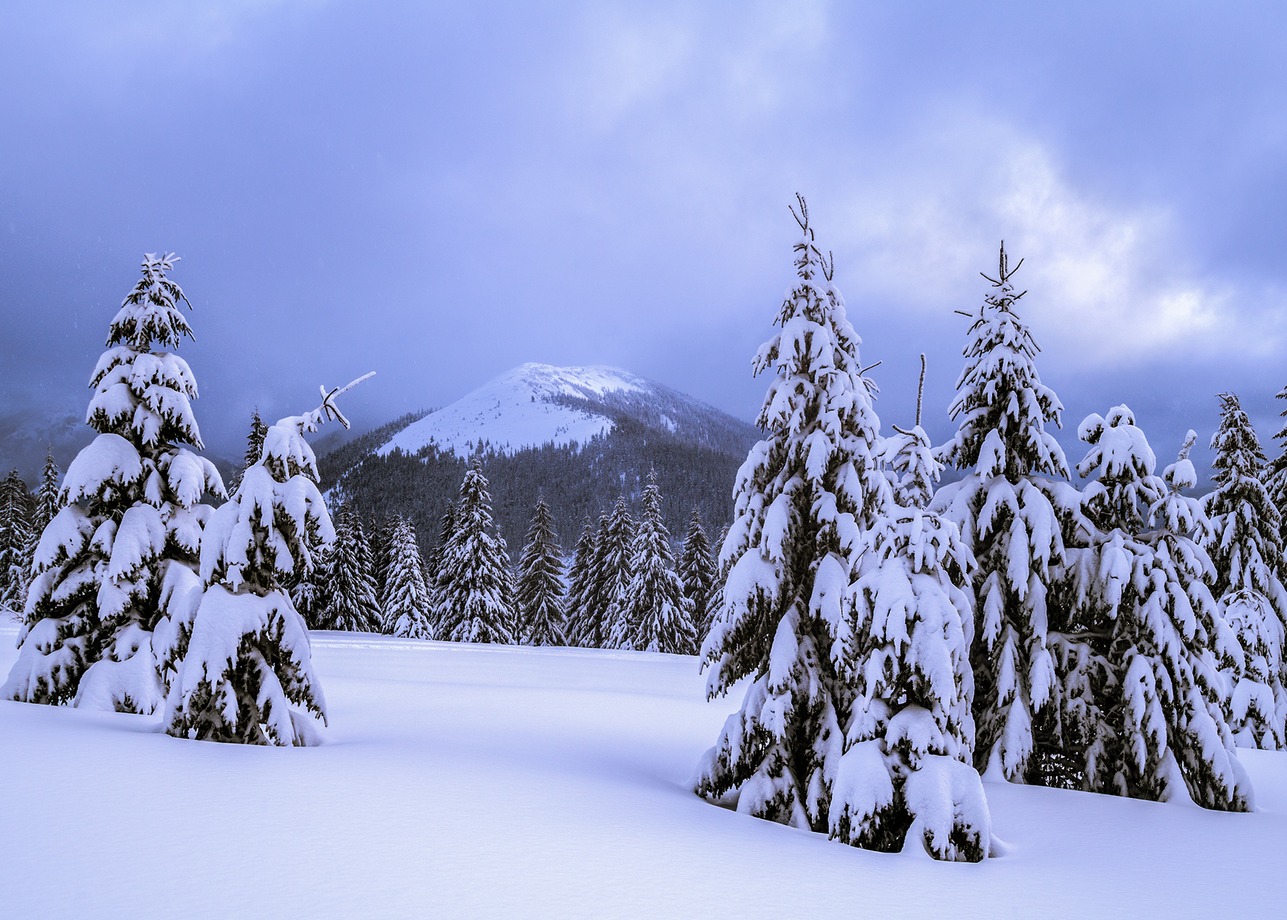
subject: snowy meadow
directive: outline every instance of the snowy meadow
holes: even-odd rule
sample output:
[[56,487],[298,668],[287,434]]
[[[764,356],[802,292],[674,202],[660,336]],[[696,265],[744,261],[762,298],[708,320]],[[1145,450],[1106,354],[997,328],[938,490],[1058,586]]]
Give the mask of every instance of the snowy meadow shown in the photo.
[[[0,848],[5,917],[339,918],[344,917],[764,917],[863,915],[978,918],[1281,916],[1277,886],[1233,881],[1275,878],[1287,834],[1287,754],[1241,751],[1256,788],[1258,811],[1236,815],[1079,792],[988,782],[985,787],[1004,855],[977,865],[950,865],[906,854],[878,854],[829,842],[823,836],[741,816],[706,804],[688,788],[693,767],[737,699],[705,703],[695,657],[617,651],[480,646],[322,632],[313,634],[314,663],[326,689],[332,724],[321,747],[284,749],[185,742],[163,734],[157,717],[0,702],[0,747],[7,777],[0,795],[6,830]],[[0,626],[0,670],[13,665],[16,624]]]

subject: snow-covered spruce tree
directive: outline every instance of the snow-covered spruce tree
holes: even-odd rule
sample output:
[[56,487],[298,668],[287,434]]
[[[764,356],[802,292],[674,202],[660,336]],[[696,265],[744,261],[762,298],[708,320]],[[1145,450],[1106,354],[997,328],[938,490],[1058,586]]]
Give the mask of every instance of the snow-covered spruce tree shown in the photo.
[[631,551],[638,525],[629,511],[624,496],[619,496],[603,527],[598,534],[594,559],[595,587],[594,615],[598,618],[594,632],[598,647],[613,647],[614,636],[624,635],[616,626],[622,617],[626,591],[631,577]]
[[166,700],[166,732],[177,737],[224,742],[286,746],[316,744],[320,739],[315,720],[326,721],[325,702],[312,666],[307,628],[285,588],[285,582],[314,563],[309,557],[313,547],[334,542],[334,529],[318,486],[316,459],[304,436],[331,419],[349,427],[335,400],[370,374],[323,394],[323,404],[305,415],[284,418],[267,430],[260,460],[245,472],[236,494],[212,514],[201,542],[201,577],[207,588],[189,619],[175,619],[165,644],[164,661],[177,672]]
[[679,573],[686,597],[692,605],[692,619],[698,647],[709,631],[713,608],[711,604],[717,575],[717,569],[708,538],[703,527],[698,509],[694,508],[686,533],[679,561]]
[[32,502],[25,483],[14,469],[0,483],[0,610],[23,611],[27,590],[27,552],[31,539],[33,510]]
[[[377,589],[377,594],[383,606],[383,599],[388,588],[389,572],[394,536],[397,529],[399,516],[378,521],[372,518],[369,529],[372,554],[372,573]],[[421,576],[423,582],[424,561],[417,551],[417,555],[420,560]]]
[[1221,394],[1222,413],[1219,427],[1211,442],[1216,489],[1205,498],[1204,506],[1213,528],[1204,544],[1215,568],[1210,588],[1223,607],[1225,619],[1238,635],[1245,655],[1245,667],[1241,674],[1229,674],[1234,681],[1231,721],[1239,746],[1281,750],[1287,740],[1287,694],[1284,690],[1284,643],[1287,638],[1287,595],[1280,577],[1284,566],[1280,518],[1260,476],[1265,460],[1257,435],[1234,393]]
[[1140,798],[1170,800],[1187,796],[1201,806],[1222,810],[1247,811],[1251,797],[1250,782],[1237,759],[1224,705],[1225,689],[1220,666],[1233,667],[1241,656],[1237,641],[1223,620],[1204,580],[1212,563],[1193,537],[1206,534],[1209,523],[1198,501],[1181,494],[1197,480],[1188,455],[1194,434],[1162,477],[1155,474],[1155,455],[1127,406],[1117,406],[1104,417],[1092,414],[1080,425],[1079,437],[1091,446],[1077,472],[1093,480],[1084,491],[1088,514],[1097,526],[1097,595],[1110,625],[1104,653],[1109,678],[1101,688],[1100,717],[1104,723],[1102,764],[1088,758],[1087,779],[1094,788]]
[[437,634],[438,638],[454,641],[482,643],[513,643],[512,625],[516,622],[510,561],[504,540],[496,533],[487,482],[477,461],[465,474],[455,512],[455,528],[442,554],[443,620]]
[[99,434],[69,465],[61,495],[66,505],[47,527],[36,550],[19,656],[0,695],[14,700],[150,713],[163,702],[165,676],[153,651],[153,632],[169,617],[186,618],[201,592],[195,568],[202,527],[210,509],[200,503],[205,494],[224,495],[223,485],[214,465],[180,445],[203,446],[189,400],[197,396],[196,381],[184,359],[152,348],[175,348],[192,333],[179,305],[187,301],[178,285],[166,276],[178,258],[171,254],[144,256],[142,276],[110,324],[106,349],[93,372],[87,422]]
[[697,649],[691,601],[685,596],[683,584],[677,572],[669,534],[662,520],[661,497],[654,473],[650,473],[643,494],[643,514],[631,546],[630,575],[620,606],[620,616],[614,622],[611,644],[618,648],[692,655]]
[[909,431],[899,430],[883,444],[886,464],[895,485],[896,502],[867,534],[857,578],[847,590],[846,615],[834,653],[839,675],[853,684],[856,695],[846,728],[846,750],[837,773],[830,812],[831,834],[850,844],[882,851],[899,851],[914,841],[936,859],[977,862],[987,857],[991,841],[989,808],[973,758],[974,722],[971,709],[973,682],[969,653],[974,625],[970,573],[973,562],[955,524],[926,509],[941,472],[920,422],[919,398],[915,426]]
[[586,519],[574,550],[573,558],[568,570],[568,589],[565,604],[567,640],[569,645],[584,647],[596,647],[594,631],[598,620],[590,613],[594,601],[595,575],[593,567],[596,539],[596,532],[593,524]]
[[373,563],[372,554],[360,516],[352,507],[344,506],[335,517],[335,543],[327,554],[327,564],[319,579],[323,587],[326,604],[319,618],[320,629],[373,632],[381,631],[380,605],[376,583],[372,573]]
[[[46,456],[41,476],[41,483],[33,501],[27,543],[23,554],[22,573],[22,597],[24,606],[30,583],[30,579],[40,539],[48,525],[64,506],[59,485],[61,473],[50,451]],[[11,608],[21,612],[23,605]]]
[[549,506],[543,499],[538,499],[520,560],[515,597],[520,626],[518,640],[521,644],[538,646],[566,645],[562,551],[555,533]]
[[237,474],[234,486],[239,485],[241,475],[258,461],[262,453],[262,448],[267,427],[256,408],[252,413],[250,429],[247,435],[247,444],[243,457],[242,469]]
[[335,544],[321,544],[315,535],[308,538],[314,540],[307,553],[300,553],[300,561],[292,575],[284,580],[282,586],[290,596],[296,610],[304,620],[309,629],[327,629],[325,617],[330,604],[327,589],[327,574]]
[[[1273,437],[1279,443],[1279,455],[1270,462],[1264,469],[1263,477],[1270,500],[1279,514],[1280,524],[1279,543],[1287,552],[1287,424],[1284,424]],[[1287,386],[1276,394],[1276,399],[1287,400]],[[1287,419],[1287,409],[1281,411],[1279,415]],[[1280,579],[1287,578],[1287,572],[1280,572]]]
[[878,421],[871,404],[873,389],[859,362],[859,340],[847,318],[843,300],[832,282],[832,264],[817,247],[803,198],[798,198],[799,210],[792,210],[803,235],[795,247],[796,284],[786,297],[775,323],[781,328],[757,353],[754,370],[773,374],[758,421],[767,436],[754,446],[739,471],[734,493],[734,521],[722,546],[720,565],[727,574],[719,607],[703,648],[709,698],[722,695],[736,682],[750,678],[740,711],[728,718],[717,742],[703,757],[694,776],[696,793],[749,814],[819,832],[830,830],[831,791],[844,749],[844,726],[853,692],[836,674],[830,655],[865,530],[889,511],[890,489],[877,464]]
[[457,507],[455,503],[449,501],[446,509],[440,519],[438,542],[431,550],[423,568],[424,575],[429,595],[430,609],[429,619],[434,637],[441,639],[446,639],[446,632],[444,628],[446,597],[447,573],[444,567],[445,552],[455,532]]
[[1002,244],[997,279],[983,275],[993,286],[972,321],[950,416],[960,422],[956,436],[939,450],[937,459],[967,473],[960,482],[939,489],[932,506],[957,525],[977,564],[973,573],[976,625],[972,657],[975,676],[976,765],[991,774],[1013,780],[1035,778],[1036,720],[1058,712],[1056,663],[1048,647],[1051,613],[1047,605],[1047,594],[1063,575],[1065,558],[1064,531],[1079,514],[1079,496],[1069,483],[1066,456],[1045,425],[1059,424],[1062,406],[1053,391],[1042,384],[1034,364],[1039,347],[1014,309],[1024,292],[1017,292],[1010,280],[1023,261],[1011,268]]
[[397,516],[392,520],[392,533],[387,551],[388,555],[387,577],[382,602],[384,617],[384,632],[395,636],[422,639],[433,639],[434,635],[429,615],[429,594],[423,575],[421,558],[413,525],[405,517]]

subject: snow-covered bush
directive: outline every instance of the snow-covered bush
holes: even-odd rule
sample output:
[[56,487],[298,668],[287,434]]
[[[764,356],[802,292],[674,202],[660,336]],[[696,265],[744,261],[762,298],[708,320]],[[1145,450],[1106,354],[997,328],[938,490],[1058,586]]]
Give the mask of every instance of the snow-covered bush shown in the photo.
[[170,586],[187,615],[174,617],[161,641],[165,664],[176,672],[166,702],[166,731],[173,736],[202,740],[286,746],[318,744],[317,720],[326,721],[325,701],[313,670],[307,628],[284,585],[300,571],[314,566],[313,547],[334,542],[335,530],[318,487],[315,455],[303,435],[317,430],[329,418],[349,426],[334,400],[364,378],[324,394],[323,404],[311,413],[282,419],[266,431],[260,460],[246,471],[234,496],[212,514],[201,541],[201,582],[184,581]]

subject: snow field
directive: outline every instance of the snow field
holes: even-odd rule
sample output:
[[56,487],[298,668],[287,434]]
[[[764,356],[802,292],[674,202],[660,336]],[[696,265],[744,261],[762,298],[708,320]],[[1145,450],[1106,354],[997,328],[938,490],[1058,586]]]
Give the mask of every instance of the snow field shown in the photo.
[[[656,654],[435,643],[342,633],[314,633],[314,663],[327,697],[332,723],[322,747],[278,749],[181,741],[161,734],[159,718],[0,702],[0,917],[204,918],[453,917],[469,918],[1122,917],[1281,917],[1278,885],[1287,833],[1287,753],[1240,751],[1256,786],[1258,812],[1242,815],[1080,793],[987,783],[995,833],[1008,845],[1005,856],[975,866],[864,851],[710,806],[687,789],[692,770],[741,696],[705,703],[695,658]],[[16,625],[0,620],[0,674],[13,663]]]

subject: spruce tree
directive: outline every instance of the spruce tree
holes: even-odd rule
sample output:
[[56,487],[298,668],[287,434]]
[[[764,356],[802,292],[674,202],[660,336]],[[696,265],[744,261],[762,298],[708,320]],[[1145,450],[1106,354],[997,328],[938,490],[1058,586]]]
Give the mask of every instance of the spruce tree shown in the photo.
[[1012,780],[1034,778],[1037,721],[1050,720],[1057,707],[1058,679],[1047,639],[1053,615],[1046,598],[1062,578],[1065,562],[1064,529],[1079,513],[1079,497],[1067,482],[1069,474],[1064,453],[1046,425],[1059,425],[1062,406],[1054,392],[1040,381],[1034,362],[1039,347],[1015,310],[1024,292],[1016,292],[1011,279],[1023,262],[1011,268],[1002,244],[997,278],[985,277],[993,287],[972,319],[956,396],[948,411],[960,425],[955,437],[937,452],[939,460],[967,473],[962,481],[940,490],[933,506],[957,525],[977,564],[973,572],[976,625],[972,657],[975,676],[976,760],[979,769]]
[[455,531],[457,507],[454,502],[449,502],[440,520],[439,538],[425,562],[423,571],[429,595],[430,606],[429,619],[434,638],[445,639],[446,633],[444,627],[446,602],[447,572],[444,567],[445,553]]
[[798,198],[799,210],[791,210],[803,234],[795,247],[797,280],[775,320],[780,329],[757,353],[754,371],[773,374],[757,423],[767,436],[752,448],[737,477],[734,521],[721,553],[721,569],[727,573],[721,604],[703,648],[709,698],[725,694],[735,683],[750,678],[740,711],[728,718],[719,738],[697,767],[696,792],[741,812],[803,828],[828,831],[832,788],[844,749],[844,726],[853,692],[834,670],[832,648],[843,618],[842,604],[865,530],[887,512],[891,492],[875,461],[879,422],[872,407],[873,385],[864,377],[858,354],[860,341],[847,318],[843,299],[832,282],[833,264],[817,247],[803,198]]
[[247,437],[247,445],[244,452],[242,469],[237,475],[236,485],[240,484],[240,478],[244,471],[257,463],[260,458],[267,428],[256,408],[252,413],[250,428]]
[[0,610],[22,611],[25,605],[27,589],[27,552],[31,539],[33,509],[31,499],[24,482],[15,468],[0,483]]
[[88,422],[99,434],[69,465],[61,495],[66,504],[49,525],[37,548],[19,656],[0,695],[15,700],[151,713],[162,701],[164,677],[153,651],[153,632],[169,617],[186,617],[201,590],[195,570],[203,523],[210,511],[200,500],[207,494],[223,496],[223,485],[214,465],[181,445],[203,446],[189,400],[197,396],[196,382],[186,362],[172,352],[152,350],[154,346],[174,349],[192,332],[179,306],[187,301],[178,285],[167,277],[178,257],[147,253],[142,264],[143,276],[124,300],[109,329],[107,346],[92,375]]
[[[41,537],[52,520],[64,506],[59,485],[61,474],[51,452],[47,452],[41,476],[41,483],[33,501],[28,538],[23,557],[22,568],[22,587],[21,594],[24,605],[28,591],[32,571]],[[21,611],[23,607],[13,607],[17,611]]]
[[521,644],[536,646],[553,646],[566,644],[562,551],[555,533],[549,506],[543,499],[538,499],[520,560],[515,599],[520,625],[518,640]]
[[380,632],[382,620],[376,583],[372,573],[373,558],[360,515],[352,507],[346,506],[337,513],[335,524],[336,534],[334,545],[327,554],[327,564],[321,577],[326,604],[319,618],[319,628],[331,630],[370,632]]
[[414,529],[409,520],[397,515],[392,521],[391,536],[387,550],[388,558],[386,581],[382,601],[384,616],[384,632],[399,637],[423,639],[435,638],[429,613],[430,598],[423,575],[422,562]]
[[614,637],[625,634],[617,625],[622,618],[631,571],[631,550],[637,528],[636,523],[629,511],[624,496],[619,496],[597,538],[594,566],[596,579],[593,612],[597,619],[593,633],[597,647],[613,647]]
[[[1273,435],[1279,446],[1279,455],[1264,468],[1264,481],[1270,500],[1279,514],[1280,525],[1279,544],[1287,551],[1287,422]],[[1287,400],[1287,386],[1276,394],[1276,399]],[[1281,417],[1287,418],[1287,407],[1280,412]],[[1287,571],[1280,572],[1280,580],[1287,578]]]
[[1211,572],[1211,562],[1193,537],[1206,534],[1210,525],[1198,501],[1181,494],[1197,480],[1187,455],[1194,435],[1162,477],[1155,474],[1155,455],[1127,406],[1117,406],[1104,417],[1092,415],[1081,424],[1079,434],[1091,447],[1077,471],[1093,480],[1085,490],[1088,515],[1098,528],[1096,542],[1098,602],[1105,608],[1109,625],[1104,651],[1109,680],[1103,685],[1099,709],[1106,728],[1100,735],[1107,756],[1088,760],[1087,775],[1092,788],[1161,801],[1187,796],[1201,806],[1223,810],[1248,811],[1251,785],[1237,758],[1224,704],[1222,665],[1232,666],[1241,653],[1203,579]]
[[631,547],[629,567],[630,576],[622,597],[619,617],[615,620],[611,643],[613,647],[645,651],[692,654],[697,650],[691,601],[685,596],[683,584],[677,573],[669,533],[662,522],[660,493],[654,473],[650,473],[643,494],[643,514]]
[[483,475],[480,464],[476,463],[467,472],[462,483],[455,512],[455,528],[443,550],[442,572],[443,618],[438,637],[452,641],[486,643],[512,643],[514,639],[511,629],[515,619],[510,562],[505,543],[495,531],[487,480]]
[[284,585],[314,565],[313,547],[333,543],[336,533],[317,485],[318,477],[315,455],[304,437],[332,418],[349,427],[335,399],[369,375],[323,394],[323,404],[308,414],[284,418],[268,429],[259,461],[246,471],[234,496],[212,514],[201,544],[201,576],[206,588],[190,617],[174,619],[163,647],[165,664],[176,672],[166,700],[166,731],[177,738],[281,746],[318,744],[317,720],[326,722],[325,701],[313,670],[307,628]]
[[1261,478],[1265,460],[1256,432],[1234,393],[1219,396],[1222,406],[1220,425],[1211,442],[1216,489],[1205,498],[1204,506],[1213,527],[1204,545],[1215,568],[1210,588],[1223,607],[1225,619],[1238,635],[1245,654],[1244,670],[1229,675],[1234,682],[1231,719],[1239,746],[1281,750],[1287,737],[1287,693],[1284,689],[1284,643],[1287,638],[1287,596],[1281,579],[1284,563],[1280,538],[1282,522]]
[[590,521],[586,519],[574,550],[573,559],[568,571],[568,588],[565,606],[568,645],[584,647],[596,647],[595,629],[598,621],[592,614],[596,579],[593,567],[596,543],[596,529]]
[[935,859],[978,862],[987,856],[991,840],[989,807],[973,760],[974,722],[972,711],[973,678],[969,657],[974,625],[970,573],[974,561],[953,523],[926,509],[941,472],[920,422],[919,398],[915,426],[909,431],[900,430],[883,445],[896,496],[889,513],[867,532],[856,581],[846,590],[846,615],[835,655],[841,676],[851,682],[857,694],[846,727],[846,752],[839,763],[830,813],[831,836],[858,847],[895,852],[912,843],[912,836]]
[[692,619],[698,647],[709,631],[711,616],[713,612],[712,602],[717,572],[715,560],[697,508],[694,507],[679,559],[679,572],[685,595],[692,605]]

